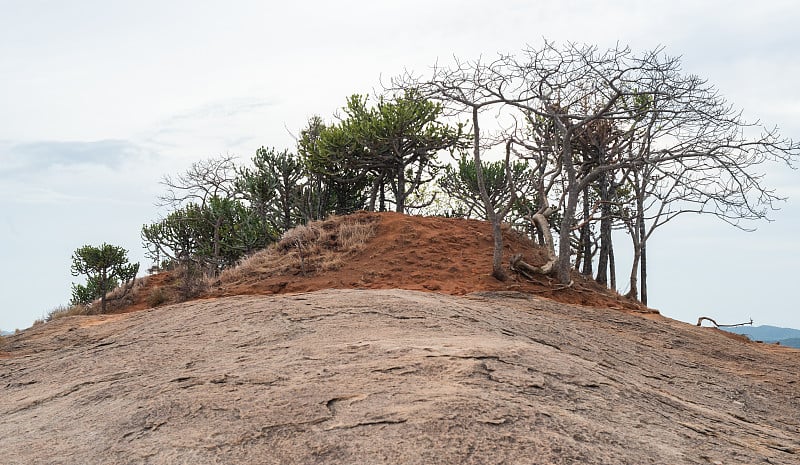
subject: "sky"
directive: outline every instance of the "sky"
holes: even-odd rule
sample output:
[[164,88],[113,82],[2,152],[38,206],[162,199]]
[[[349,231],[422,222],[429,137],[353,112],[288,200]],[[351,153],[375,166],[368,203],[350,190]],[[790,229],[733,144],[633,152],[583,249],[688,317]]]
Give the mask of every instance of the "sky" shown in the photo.
[[[131,259],[149,268],[140,240],[141,225],[157,220],[162,212],[155,205],[163,175],[184,172],[193,162],[228,153],[249,161],[259,146],[293,149],[294,137],[313,114],[329,120],[348,95],[381,89],[381,83],[407,69],[423,75],[437,62],[517,52],[544,39],[562,44],[568,41],[611,47],[619,43],[641,52],[663,45],[667,54],[681,57],[685,72],[706,77],[748,119],[779,127],[783,135],[800,140],[800,91],[796,85],[800,67],[800,4],[792,0],[728,1],[533,1],[413,0],[379,2],[358,0],[287,2],[226,0],[216,1],[0,0],[0,293],[0,330],[24,329],[56,307],[69,303],[71,282],[83,282],[70,274],[71,255],[78,247],[106,242],[127,248]],[[693,323],[703,315],[725,324],[753,320],[757,323],[800,328],[800,317],[794,295],[800,248],[800,173],[773,165],[764,168],[767,183],[789,200],[753,233],[746,233],[708,217],[691,215],[675,221],[655,233],[648,248],[650,305],[669,317]],[[624,282],[628,265],[621,264],[618,273]]]

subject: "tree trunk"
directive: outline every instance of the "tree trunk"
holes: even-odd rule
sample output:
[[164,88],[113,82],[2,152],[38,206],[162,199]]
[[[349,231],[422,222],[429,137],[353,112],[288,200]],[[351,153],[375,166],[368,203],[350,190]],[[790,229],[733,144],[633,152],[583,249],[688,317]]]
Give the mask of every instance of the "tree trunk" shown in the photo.
[[647,273],[646,242],[645,240],[642,240],[640,266],[640,289],[641,287],[640,296],[640,300],[642,304],[647,305],[648,296],[647,289]]
[[396,203],[396,212],[401,213],[405,213],[405,173],[403,168],[399,168],[397,176],[397,182]]
[[646,233],[646,228],[644,218],[644,201],[642,196],[638,196],[637,203],[638,214],[640,215],[639,225],[640,251],[640,284],[641,288],[640,295],[640,300],[642,304],[647,305],[647,301],[648,297],[647,292],[647,271],[646,267],[647,263],[646,254],[646,244],[647,240]]
[[538,274],[551,275],[557,268],[558,260],[555,253],[552,234],[550,230],[548,217],[554,212],[552,208],[548,207],[543,211],[537,212],[530,220],[538,231],[545,237],[542,244],[547,253],[547,262],[541,266],[533,266],[523,261],[522,254],[515,254],[511,259],[511,269],[522,274],[530,279],[533,279],[533,274]]
[[501,281],[505,281],[508,277],[502,267],[503,245],[502,231],[500,225],[502,218],[499,218],[497,214],[486,189],[482,168],[480,153],[480,136],[478,120],[478,108],[477,106],[473,108],[473,156],[476,174],[476,178],[481,198],[483,202],[487,219],[491,222],[492,226],[493,240],[493,251],[492,276]]
[[638,300],[638,278],[640,258],[641,257],[640,248],[638,241],[635,241],[634,246],[634,254],[633,261],[630,274],[629,283],[630,288],[628,294],[627,292],[626,297],[632,298]]
[[107,278],[107,270],[104,268],[101,272],[101,285],[100,283],[101,291],[101,313],[104,314],[106,313],[106,303],[107,285],[108,287]]
[[[567,198],[567,202],[561,223],[561,227],[559,237],[559,248],[557,268],[557,277],[560,283],[564,285],[568,285],[572,282],[571,275],[571,253],[570,234],[576,210],[578,198],[578,193],[574,189],[569,191]],[[568,185],[574,185],[574,181]]]
[[608,275],[611,235],[611,223],[609,201],[609,192],[607,178],[607,174],[603,173],[599,178],[600,204],[601,215],[600,226],[600,246],[597,277],[596,281],[601,284],[607,286],[608,282]]
[[616,289],[616,277],[615,260],[613,244],[613,239],[609,233],[609,267],[610,289]]
[[[559,233],[559,248],[557,268],[557,278],[561,284],[566,286],[572,284],[571,273],[571,247],[570,236],[576,211],[577,205],[582,188],[577,185],[575,167],[573,161],[573,155],[571,143],[572,132],[572,128],[565,128],[563,136],[563,145],[561,149],[561,158],[564,171],[566,175],[567,199]],[[560,122],[556,117],[555,122]]]
[[375,211],[376,203],[378,195],[379,188],[382,178],[379,176],[374,179],[372,187],[371,185],[370,196],[368,206],[368,211]]
[[293,186],[288,185],[288,180],[285,180],[287,184],[284,184],[283,209],[283,232],[288,231],[292,226],[292,194],[289,193],[292,191]]
[[386,201],[385,184],[382,176],[379,191],[379,211],[384,212],[386,211]]
[[585,188],[583,196],[583,220],[585,224],[581,227],[580,241],[582,250],[583,264],[581,272],[583,274],[589,276],[593,275],[593,268],[591,246],[591,231],[589,221],[590,210],[588,188]]

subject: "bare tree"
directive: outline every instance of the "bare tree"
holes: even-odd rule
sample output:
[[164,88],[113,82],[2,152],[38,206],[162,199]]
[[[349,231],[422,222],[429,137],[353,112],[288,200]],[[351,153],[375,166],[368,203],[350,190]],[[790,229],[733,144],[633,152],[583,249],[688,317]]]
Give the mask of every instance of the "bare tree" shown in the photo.
[[[506,104],[506,100],[502,95],[503,89],[511,82],[504,71],[505,62],[501,59],[486,63],[479,59],[473,62],[462,62],[457,59],[452,67],[435,66],[431,78],[422,80],[408,73],[392,80],[392,87],[404,89],[414,89],[425,97],[441,101],[446,109],[453,115],[466,113],[472,127],[472,152],[478,189],[485,213],[492,226],[493,238],[493,255],[492,276],[502,281],[508,278],[502,266],[503,252],[503,243],[501,223],[512,207],[516,197],[511,187],[512,175],[507,172],[508,188],[511,194],[505,202],[495,203],[487,190],[485,177],[483,171],[482,152],[499,143],[497,139],[484,140],[485,135],[481,129],[481,115],[492,107]],[[506,150],[507,167],[510,150]]]
[[[510,59],[509,68],[525,82],[523,93],[507,100],[508,104],[553,121],[558,131],[566,197],[560,231],[558,275],[563,285],[570,282],[570,232],[577,205],[583,191],[608,173],[626,168],[646,172],[646,167],[675,183],[674,192],[680,192],[679,202],[669,201],[672,205],[666,218],[690,211],[711,213],[733,224],[743,219],[762,219],[780,198],[762,184],[762,177],[756,170],[763,162],[776,161],[791,163],[800,153],[800,145],[756,123],[750,123],[720,97],[715,89],[697,76],[681,74],[679,59],[665,56],[660,48],[637,56],[626,47],[601,51],[594,47],[569,44],[562,48],[546,43],[542,48],[525,50],[522,60]],[[575,151],[585,130],[598,121],[616,121],[623,131],[616,138],[631,142],[622,144],[588,166],[576,164]]]
[[162,184],[167,188],[167,192],[158,198],[159,206],[169,206],[177,208],[188,203],[194,203],[204,207],[210,199],[215,197],[219,198],[234,199],[238,193],[236,181],[238,175],[235,163],[236,157],[232,155],[222,155],[217,157],[211,158],[193,163],[186,172],[175,176],[165,175],[162,179]]
[[[666,56],[660,48],[636,54],[626,47],[606,49],[570,43],[560,47],[546,41],[540,48],[526,47],[520,56],[502,55],[490,63],[457,61],[454,68],[435,67],[432,80],[400,79],[401,84],[418,86],[427,94],[452,103],[453,109],[470,115],[473,125],[473,148],[476,161],[481,158],[481,130],[477,120],[482,111],[492,106],[498,112],[513,107],[527,119],[552,127],[549,139],[529,143],[537,147],[527,155],[541,166],[550,166],[543,157],[554,157],[559,168],[560,216],[557,262],[555,266],[560,283],[571,284],[572,232],[581,225],[575,222],[577,208],[591,186],[600,190],[600,218],[611,220],[612,188],[626,179],[633,180],[636,199],[633,217],[643,290],[646,286],[646,241],[655,228],[685,212],[709,213],[741,228],[742,220],[763,219],[781,198],[763,184],[762,163],[773,162],[792,164],[800,154],[800,145],[757,122],[748,122],[703,79],[682,72],[679,58]],[[481,192],[489,219],[498,232],[503,210],[491,204],[485,192]],[[610,221],[600,227],[608,247],[600,254],[611,261]],[[495,269],[499,271],[498,241],[495,237]],[[614,129],[602,138],[596,137],[604,127]]]

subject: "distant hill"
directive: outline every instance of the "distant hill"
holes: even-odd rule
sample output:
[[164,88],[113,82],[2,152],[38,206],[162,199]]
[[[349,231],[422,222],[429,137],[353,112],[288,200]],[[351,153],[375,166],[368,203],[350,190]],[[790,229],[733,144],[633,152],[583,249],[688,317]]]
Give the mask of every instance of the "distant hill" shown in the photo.
[[790,347],[799,348],[800,348],[800,338],[790,338],[786,339],[784,339],[777,341],[782,345]]
[[728,331],[736,334],[747,335],[751,340],[775,343],[779,343],[786,346],[800,348],[800,330],[791,328],[786,328],[767,325],[752,327],[745,327],[723,328]]
[[0,336],[5,336],[12,335],[13,333],[8,331],[2,330],[0,330]]

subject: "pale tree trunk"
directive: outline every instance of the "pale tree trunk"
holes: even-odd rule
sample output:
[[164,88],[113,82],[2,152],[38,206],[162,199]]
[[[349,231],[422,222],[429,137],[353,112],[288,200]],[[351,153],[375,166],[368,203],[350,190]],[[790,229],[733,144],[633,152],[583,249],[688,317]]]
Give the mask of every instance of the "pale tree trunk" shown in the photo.
[[547,262],[539,268],[538,272],[542,274],[552,274],[557,269],[558,259],[555,252],[554,242],[549,222],[549,217],[554,211],[552,208],[548,207],[542,211],[534,215],[531,220],[543,237],[543,246],[547,254]]
[[643,196],[639,195],[637,199],[637,209],[640,216],[640,220],[638,225],[639,229],[640,251],[640,284],[641,288],[640,295],[640,300],[642,304],[647,305],[647,269],[646,244],[647,240],[646,231],[646,227],[644,219],[644,201]]
[[522,254],[517,254],[512,257],[511,262],[511,268],[532,279],[532,274],[542,274],[549,275],[553,273],[557,270],[558,258],[555,252],[553,238],[548,219],[554,210],[548,207],[529,218],[543,238],[542,245],[547,253],[547,262],[541,266],[535,266],[528,264],[522,260]]
[[492,223],[493,241],[493,249],[492,276],[501,281],[505,281],[508,277],[502,267],[503,247],[502,231],[500,225],[502,219],[498,216],[486,190],[485,181],[483,176],[482,165],[480,155],[480,135],[478,121],[478,108],[477,106],[473,108],[473,155],[476,173],[476,178],[480,194],[483,201],[487,218]]
[[572,283],[571,274],[571,254],[570,233],[577,205],[578,197],[578,193],[573,189],[568,193],[566,205],[561,223],[561,227],[559,239],[559,246],[558,261],[556,266],[557,270],[557,278],[562,285],[568,285]]
[[629,283],[630,289],[626,296],[638,300],[638,279],[639,265],[641,254],[639,245],[637,240],[634,244],[634,256],[629,279]]
[[559,234],[559,247],[557,267],[557,278],[562,285],[569,285],[572,283],[571,274],[571,252],[570,235],[580,194],[583,188],[577,185],[575,169],[572,157],[573,156],[570,138],[572,134],[570,129],[566,129],[563,138],[564,142],[561,152],[561,156],[564,170],[567,176],[567,184],[568,188],[566,205],[561,222],[561,228]]

